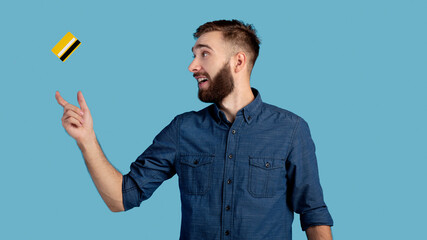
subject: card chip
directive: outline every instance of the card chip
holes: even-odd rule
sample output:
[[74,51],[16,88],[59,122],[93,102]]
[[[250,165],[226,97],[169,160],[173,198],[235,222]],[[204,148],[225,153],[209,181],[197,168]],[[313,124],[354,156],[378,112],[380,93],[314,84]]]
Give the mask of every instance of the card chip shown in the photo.
[[53,47],[52,51],[60,60],[64,62],[80,45],[81,43],[78,39],[69,32]]

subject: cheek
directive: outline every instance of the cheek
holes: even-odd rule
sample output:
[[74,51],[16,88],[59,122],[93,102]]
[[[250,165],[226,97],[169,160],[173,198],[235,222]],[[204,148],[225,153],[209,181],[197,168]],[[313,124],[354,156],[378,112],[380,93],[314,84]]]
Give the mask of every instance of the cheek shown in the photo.
[[207,67],[209,70],[211,74],[217,73],[222,67],[222,65],[220,64],[217,63],[219,62],[212,62],[211,64],[207,65]]
[[215,71],[215,70],[214,66],[206,61],[207,62],[205,62],[201,65],[203,70],[208,74],[212,77],[214,75]]

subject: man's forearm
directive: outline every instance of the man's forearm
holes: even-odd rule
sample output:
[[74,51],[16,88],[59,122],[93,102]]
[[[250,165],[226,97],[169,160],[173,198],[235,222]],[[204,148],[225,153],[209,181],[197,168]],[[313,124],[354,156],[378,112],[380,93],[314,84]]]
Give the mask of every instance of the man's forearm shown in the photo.
[[306,233],[308,240],[332,240],[332,235],[330,226],[327,226],[323,225],[321,226],[313,226],[306,229]]
[[94,133],[93,136],[89,139],[84,142],[77,142],[78,145],[83,155],[86,165],[95,185],[104,201],[112,212],[117,212],[124,210],[122,198],[122,174],[113,167],[109,162],[105,156]]

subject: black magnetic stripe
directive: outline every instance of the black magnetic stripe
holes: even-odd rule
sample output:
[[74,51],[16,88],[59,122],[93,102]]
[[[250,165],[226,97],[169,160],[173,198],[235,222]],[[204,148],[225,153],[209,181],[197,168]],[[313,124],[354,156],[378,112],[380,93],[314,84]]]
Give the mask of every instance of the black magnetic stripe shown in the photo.
[[72,46],[62,55],[60,59],[63,61],[68,57],[71,53],[80,43],[79,39],[78,41],[77,39]]

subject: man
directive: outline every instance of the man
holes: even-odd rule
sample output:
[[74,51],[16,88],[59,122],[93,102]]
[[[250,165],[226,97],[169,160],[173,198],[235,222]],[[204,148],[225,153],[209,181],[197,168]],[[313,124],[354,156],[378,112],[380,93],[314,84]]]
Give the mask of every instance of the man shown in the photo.
[[56,96],[58,103],[64,107],[62,123],[69,135],[76,139],[97,189],[111,211],[127,211],[149,198],[162,182],[178,174],[182,208],[181,239],[240,239],[244,240],[259,239],[292,239],[291,229],[294,211],[300,214],[301,226],[310,240],[332,239],[330,227],[333,223],[324,201],[319,179],[314,146],[307,123],[300,117],[288,111],[263,102],[259,92],[250,86],[250,75],[258,55],[260,43],[253,27],[236,20],[228,21],[222,20],[207,23],[199,27],[194,35],[197,40],[192,49],[195,58],[189,67],[198,84],[198,96],[201,101],[214,103],[197,112],[193,111],[178,115],[156,136],[152,144],[132,163],[130,172],[123,176],[108,162],[99,145],[94,132],[92,117],[81,92],[77,93],[81,109],[66,102],[57,91]]

